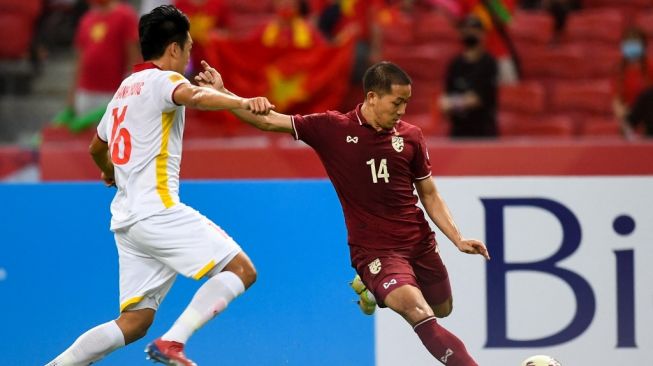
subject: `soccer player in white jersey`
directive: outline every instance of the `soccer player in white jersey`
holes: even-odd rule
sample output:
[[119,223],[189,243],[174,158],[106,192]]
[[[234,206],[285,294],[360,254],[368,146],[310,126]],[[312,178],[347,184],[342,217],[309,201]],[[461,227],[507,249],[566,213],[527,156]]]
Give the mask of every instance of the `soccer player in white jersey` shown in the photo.
[[115,350],[143,337],[153,321],[156,310],[171,287],[177,273],[196,279],[207,278],[182,314],[168,331],[147,346],[148,357],[165,365],[187,366],[196,365],[183,353],[184,345],[194,332],[227,307],[230,302],[255,282],[257,274],[252,262],[235,241],[216,225],[196,211],[180,202],[178,194],[185,106],[204,109],[231,109],[244,108],[255,114],[267,114],[273,106],[263,97],[247,99],[191,84],[181,74],[188,63],[192,44],[187,17],[172,5],[157,7],[140,19],[139,28],[141,50],[145,63],[135,66],[134,73],[125,79],[113,97],[90,145],[90,152],[106,184],[117,186],[117,192],[111,205],[111,229],[114,233],[119,255],[120,286],[120,314],[118,318],[91,329],[82,335],[66,350],[46,365],[51,366],[68,366],[89,365]]

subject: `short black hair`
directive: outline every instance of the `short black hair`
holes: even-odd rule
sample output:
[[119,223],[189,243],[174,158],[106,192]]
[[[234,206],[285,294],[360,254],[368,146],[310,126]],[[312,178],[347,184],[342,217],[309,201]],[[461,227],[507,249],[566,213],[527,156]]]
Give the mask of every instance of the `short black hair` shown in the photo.
[[406,72],[397,65],[391,62],[383,61],[373,65],[367,69],[363,77],[363,87],[365,94],[371,91],[381,95],[391,93],[391,85],[408,85],[412,84],[412,80]]
[[178,43],[182,49],[188,38],[188,32],[190,29],[190,23],[186,15],[172,5],[162,5],[154,9],[140,18],[139,25],[139,33],[141,53],[144,61],[152,60],[161,57],[164,53],[166,48],[172,43]]

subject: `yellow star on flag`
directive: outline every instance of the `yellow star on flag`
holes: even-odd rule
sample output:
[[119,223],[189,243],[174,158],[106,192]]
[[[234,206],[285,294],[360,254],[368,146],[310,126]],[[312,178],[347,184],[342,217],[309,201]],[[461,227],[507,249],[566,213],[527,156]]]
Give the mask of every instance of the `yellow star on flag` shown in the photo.
[[283,75],[276,67],[270,67],[266,69],[266,74],[269,87],[267,94],[279,111],[283,111],[291,104],[304,101],[308,99],[308,95],[304,88],[304,83],[306,79],[306,75],[304,73],[300,73],[291,75]]

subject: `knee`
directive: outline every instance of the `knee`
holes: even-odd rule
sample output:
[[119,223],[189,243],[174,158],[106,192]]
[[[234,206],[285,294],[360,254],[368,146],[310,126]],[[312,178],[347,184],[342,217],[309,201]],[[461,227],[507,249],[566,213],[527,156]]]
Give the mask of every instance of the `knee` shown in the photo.
[[417,302],[405,302],[401,306],[394,309],[399,314],[411,324],[414,324],[426,318],[434,316],[433,311],[428,305]]
[[257,276],[257,272],[252,262],[249,258],[245,253],[241,253],[233,259],[223,270],[231,272],[235,274],[240,278],[244,285],[246,289],[255,283]]
[[251,261],[247,261],[234,268],[229,269],[233,272],[240,278],[244,285],[245,289],[247,289],[255,283],[257,279],[257,272],[254,266]]
[[116,322],[122,331],[125,339],[125,344],[131,343],[145,336],[153,321],[154,314],[154,310],[150,309],[140,309],[133,311],[124,311],[116,321]]
[[250,265],[245,268],[242,274],[241,278],[246,288],[248,288],[256,282],[258,274],[256,268],[250,262]]
[[448,300],[441,304],[436,305],[431,307],[434,313],[434,315],[438,318],[442,318],[446,317],[451,314],[451,313],[453,309],[453,305],[452,298],[449,298]]

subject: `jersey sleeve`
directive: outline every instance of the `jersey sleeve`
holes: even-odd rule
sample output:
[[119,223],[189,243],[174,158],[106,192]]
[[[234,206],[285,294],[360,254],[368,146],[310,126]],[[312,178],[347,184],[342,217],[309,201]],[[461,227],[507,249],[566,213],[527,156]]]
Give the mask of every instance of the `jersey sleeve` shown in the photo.
[[414,176],[414,180],[416,181],[425,179],[431,176],[431,166],[428,152],[424,138],[422,132],[418,130],[417,133],[417,144],[415,154],[411,166],[412,172]]
[[155,100],[159,100],[163,101],[162,110],[165,111],[169,111],[180,106],[174,102],[173,97],[174,92],[181,84],[190,83],[184,76],[176,72],[170,71],[165,71],[159,76],[152,92],[155,93],[160,93]]
[[295,140],[300,140],[315,148],[320,146],[321,141],[324,141],[325,134],[328,132],[328,129],[331,124],[329,123],[330,119],[328,113],[315,113],[317,114],[303,115],[296,115],[292,116],[292,121]]

